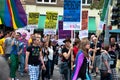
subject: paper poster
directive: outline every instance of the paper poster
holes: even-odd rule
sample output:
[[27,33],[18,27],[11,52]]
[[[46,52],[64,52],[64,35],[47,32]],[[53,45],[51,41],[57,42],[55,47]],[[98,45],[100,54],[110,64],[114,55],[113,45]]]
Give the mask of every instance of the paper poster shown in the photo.
[[83,30],[79,31],[79,37],[80,39],[85,38],[89,37],[88,36],[88,30]]
[[63,30],[80,30],[81,22],[81,16],[82,2],[81,0],[64,0],[64,13],[63,22],[64,20],[63,25]]
[[56,12],[48,11],[47,13],[46,11],[46,16],[45,25],[45,29],[56,29],[57,20],[58,16],[58,13]]
[[63,21],[59,21],[58,28],[59,26],[58,31],[58,35],[59,39],[65,39],[67,37],[71,38],[71,30],[63,30]]
[[88,11],[87,10],[83,10],[82,13],[82,25],[81,30],[88,30]]
[[39,13],[37,12],[31,12],[29,13],[28,24],[31,25],[38,25]]

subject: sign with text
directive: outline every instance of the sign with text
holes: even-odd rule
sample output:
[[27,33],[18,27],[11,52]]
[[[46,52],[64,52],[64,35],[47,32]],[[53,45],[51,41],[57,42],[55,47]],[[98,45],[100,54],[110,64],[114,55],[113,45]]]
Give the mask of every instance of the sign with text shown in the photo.
[[47,13],[46,11],[46,16],[45,25],[45,29],[56,29],[57,20],[58,16],[58,13],[56,12],[48,11]]
[[63,21],[64,19],[63,26],[63,30],[80,30],[81,22],[81,15],[82,3],[81,5],[82,1],[80,0],[64,0],[64,15],[63,19],[64,17]]
[[55,35],[56,34],[56,30],[54,29],[44,29],[44,34],[46,34],[47,36],[47,34],[51,35]]
[[100,21],[98,26],[98,30],[103,30],[104,24],[104,22]]
[[88,30],[88,12],[89,11],[85,10],[83,11],[82,12],[82,25],[81,30]]
[[85,38],[89,37],[88,36],[88,30],[83,30],[79,31],[79,37],[80,39]]
[[56,28],[58,16],[58,12],[48,11],[46,13],[46,17],[44,30],[44,34],[56,34]]
[[63,21],[59,21],[58,28],[59,26],[58,31],[58,35],[59,39],[64,39],[68,37],[71,38],[71,31],[69,30],[63,30]]
[[29,13],[28,24],[31,25],[38,25],[39,13],[37,12],[31,12]]

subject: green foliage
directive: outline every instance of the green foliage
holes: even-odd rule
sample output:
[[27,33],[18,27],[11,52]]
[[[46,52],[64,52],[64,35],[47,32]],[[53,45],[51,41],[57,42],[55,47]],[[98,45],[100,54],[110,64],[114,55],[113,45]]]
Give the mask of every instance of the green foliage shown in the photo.
[[104,0],[100,0],[95,2],[94,0],[93,2],[90,6],[91,9],[102,9],[104,2]]

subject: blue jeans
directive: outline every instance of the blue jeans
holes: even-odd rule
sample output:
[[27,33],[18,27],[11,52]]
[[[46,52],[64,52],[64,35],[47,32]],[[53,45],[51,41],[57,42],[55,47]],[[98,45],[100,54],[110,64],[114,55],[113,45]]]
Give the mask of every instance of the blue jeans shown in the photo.
[[43,71],[43,76],[42,74],[43,79],[45,76],[48,80],[49,78],[50,80],[51,74],[52,62],[53,61],[48,59],[47,63],[46,64],[46,71]]
[[100,70],[100,77],[101,75],[100,80],[112,80],[112,77],[110,73],[109,73],[105,70]]
[[20,57],[20,72],[23,73],[24,72],[25,64],[25,54],[21,54]]

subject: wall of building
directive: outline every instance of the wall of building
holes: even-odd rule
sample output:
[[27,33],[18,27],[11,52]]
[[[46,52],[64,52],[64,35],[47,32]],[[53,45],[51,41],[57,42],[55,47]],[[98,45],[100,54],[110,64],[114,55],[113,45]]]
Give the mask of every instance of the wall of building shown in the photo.
[[[38,12],[43,15],[46,15],[46,12],[49,11],[53,11],[58,12],[58,15],[63,15],[63,7],[58,7],[46,6],[42,6],[30,5],[26,5],[26,13],[29,14],[29,12]],[[89,13],[88,14],[89,17],[95,17],[96,19],[96,26],[98,26],[100,21],[100,16],[98,15],[99,11],[100,10],[92,9],[92,10],[88,8],[83,8],[83,10],[88,10]]]

